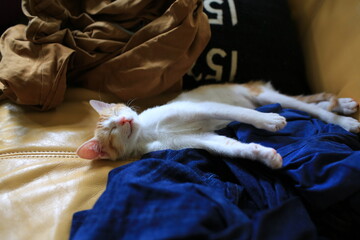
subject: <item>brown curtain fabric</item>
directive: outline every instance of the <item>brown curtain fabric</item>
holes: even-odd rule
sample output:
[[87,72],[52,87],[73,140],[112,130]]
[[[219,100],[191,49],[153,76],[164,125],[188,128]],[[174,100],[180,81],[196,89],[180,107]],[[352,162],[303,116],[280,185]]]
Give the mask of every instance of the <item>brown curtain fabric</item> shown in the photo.
[[17,25],[8,29],[1,37],[0,42],[1,59],[0,64],[0,80],[4,86],[0,97],[10,99],[16,103],[35,106],[42,110],[47,110],[55,107],[62,102],[67,86],[72,85],[80,86],[99,91],[111,92],[124,101],[135,98],[141,98],[156,95],[166,91],[177,90],[181,89],[182,77],[195,61],[207,43],[210,37],[210,30],[206,15],[202,11],[202,0],[117,0],[113,1],[105,0],[90,0],[84,1],[62,0],[23,0],[22,5],[23,11],[29,19],[28,26]]

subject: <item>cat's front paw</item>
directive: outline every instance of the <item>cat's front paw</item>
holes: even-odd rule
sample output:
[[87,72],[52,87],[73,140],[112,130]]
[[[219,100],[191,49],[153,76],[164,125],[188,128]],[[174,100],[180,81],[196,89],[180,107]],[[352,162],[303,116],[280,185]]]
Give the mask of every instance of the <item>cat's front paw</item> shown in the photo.
[[251,149],[252,154],[255,159],[259,160],[269,167],[273,169],[277,169],[282,167],[283,161],[281,155],[277,153],[275,149],[262,146],[258,144],[252,143],[250,143],[249,146]]
[[358,103],[351,98],[339,98],[338,101],[339,106],[336,107],[334,111],[335,111],[342,114],[349,115],[355,113],[358,109]]
[[360,131],[360,122],[357,120],[351,117],[347,117],[339,116],[338,124],[346,130],[353,133],[359,133]]
[[260,129],[263,129],[271,132],[275,132],[280,130],[284,128],[285,127],[287,123],[285,118],[282,116],[276,113],[261,113],[263,114],[262,116],[257,123],[254,124],[254,126]]

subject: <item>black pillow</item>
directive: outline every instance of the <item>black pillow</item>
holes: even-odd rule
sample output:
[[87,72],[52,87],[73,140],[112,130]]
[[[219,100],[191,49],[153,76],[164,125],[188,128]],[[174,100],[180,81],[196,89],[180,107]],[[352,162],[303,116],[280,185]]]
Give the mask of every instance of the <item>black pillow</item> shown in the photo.
[[276,89],[291,95],[310,93],[307,83],[303,58],[294,23],[291,18],[288,5],[286,0],[204,0],[204,12],[208,15],[211,26],[212,36],[210,42],[193,67],[184,77],[184,89],[191,89],[200,85],[212,83],[229,82],[243,83],[252,80],[258,80],[271,81]]

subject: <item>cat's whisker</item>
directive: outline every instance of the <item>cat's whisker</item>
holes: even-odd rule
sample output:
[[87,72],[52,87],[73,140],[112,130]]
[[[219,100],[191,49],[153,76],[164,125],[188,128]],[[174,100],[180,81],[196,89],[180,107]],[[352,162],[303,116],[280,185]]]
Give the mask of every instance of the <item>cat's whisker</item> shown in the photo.
[[140,108],[136,106],[129,106],[129,108],[136,112],[139,112],[140,110]]
[[137,99],[135,98],[133,99],[131,99],[127,101],[126,106],[131,107],[132,103]]
[[132,106],[133,102],[137,100],[136,98],[132,99],[131,99],[127,101],[126,106],[130,108],[132,110],[136,112],[139,112],[140,108],[136,106]]

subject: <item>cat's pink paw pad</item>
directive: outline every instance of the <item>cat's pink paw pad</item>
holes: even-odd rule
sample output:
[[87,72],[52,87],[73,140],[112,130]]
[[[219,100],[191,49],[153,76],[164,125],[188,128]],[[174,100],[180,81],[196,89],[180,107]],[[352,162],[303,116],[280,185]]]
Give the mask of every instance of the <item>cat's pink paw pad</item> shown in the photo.
[[283,161],[283,160],[280,154],[277,153],[275,149],[272,150],[274,151],[270,154],[268,163],[267,164],[270,168],[277,169],[282,167]]
[[252,143],[249,144],[252,149],[252,152],[254,157],[262,162],[269,167],[274,169],[281,168],[283,163],[281,155],[277,153],[277,151],[275,149],[262,146],[258,144]]
[[351,98],[340,98],[338,99],[339,107],[339,112],[346,115],[349,115],[356,112],[358,109],[358,103]]

